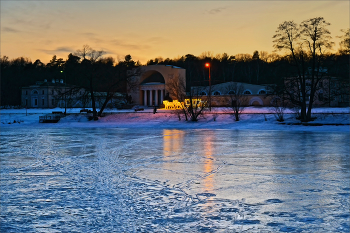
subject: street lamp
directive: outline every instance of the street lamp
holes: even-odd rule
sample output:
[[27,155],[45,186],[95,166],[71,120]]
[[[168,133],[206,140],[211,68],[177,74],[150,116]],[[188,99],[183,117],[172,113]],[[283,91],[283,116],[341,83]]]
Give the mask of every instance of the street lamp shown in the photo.
[[206,63],[205,66],[205,67],[209,69],[209,99],[208,97],[209,101],[209,109],[211,112],[211,76],[210,67],[210,63]]
[[61,70],[60,72],[64,74],[65,79],[64,83],[65,87],[64,91],[65,105],[65,110],[64,115],[66,115],[67,102],[66,104],[67,100],[66,99],[66,74]]

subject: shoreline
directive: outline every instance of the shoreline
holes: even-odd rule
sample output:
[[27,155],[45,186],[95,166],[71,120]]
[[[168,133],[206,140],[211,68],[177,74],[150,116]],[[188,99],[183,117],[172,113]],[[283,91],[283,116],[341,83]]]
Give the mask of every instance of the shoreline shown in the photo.
[[147,109],[143,112],[136,112],[132,110],[126,111],[107,112],[96,121],[88,120],[90,114],[84,113],[72,112],[67,110],[68,115],[64,117],[57,123],[39,123],[39,116],[52,112],[52,109],[33,112],[23,113],[24,112],[0,110],[1,128],[5,129],[18,128],[116,128],[135,129],[139,128],[150,129],[189,129],[193,130],[197,129],[224,130],[270,130],[291,131],[332,132],[350,132],[350,119],[349,108],[326,109],[317,109],[321,111],[312,114],[317,118],[313,121],[303,123],[296,119],[294,113],[290,112],[285,113],[285,122],[277,122],[271,109],[263,108],[247,108],[241,115],[241,121],[234,121],[234,117],[228,112],[221,109],[217,109],[211,112],[207,112],[196,122],[186,121],[182,114],[179,122],[178,115],[168,110],[159,110],[153,115],[153,109]]

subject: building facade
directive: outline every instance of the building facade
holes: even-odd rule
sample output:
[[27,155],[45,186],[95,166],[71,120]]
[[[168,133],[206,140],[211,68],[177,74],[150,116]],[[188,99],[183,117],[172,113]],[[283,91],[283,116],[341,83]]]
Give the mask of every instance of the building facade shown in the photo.
[[140,76],[135,77],[139,85],[137,89],[130,92],[134,104],[146,106],[161,106],[165,98],[170,95],[168,90],[167,85],[171,80],[177,79],[182,79],[186,84],[186,70],[182,68],[174,66],[168,65],[150,65],[141,68]]
[[64,106],[64,99],[60,99],[57,97],[59,93],[64,93],[67,88],[62,79],[60,80],[56,79],[52,79],[51,83],[46,81],[48,80],[44,80],[44,82],[35,82],[37,84],[26,87],[22,87],[22,91],[21,100],[22,106],[28,108],[54,108],[61,105]]

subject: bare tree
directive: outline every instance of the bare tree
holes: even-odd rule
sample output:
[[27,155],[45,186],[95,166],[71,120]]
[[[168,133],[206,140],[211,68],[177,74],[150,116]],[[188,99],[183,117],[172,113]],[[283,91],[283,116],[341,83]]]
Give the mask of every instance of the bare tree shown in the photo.
[[169,93],[173,98],[178,100],[178,101],[183,103],[182,108],[174,112],[179,116],[180,112],[185,116],[186,122],[189,118],[190,121],[198,121],[199,116],[201,116],[208,106],[207,102],[200,99],[203,89],[202,87],[191,87],[189,91],[186,96],[186,87],[184,78],[178,77],[179,78],[174,78],[167,83],[167,89]]
[[89,46],[85,44],[81,50],[77,50],[75,54],[80,57],[82,58],[81,66],[82,66],[81,74],[85,76],[89,83],[87,87],[87,88],[90,92],[91,101],[93,110],[93,119],[96,120],[98,119],[97,115],[96,106],[95,90],[96,80],[97,78],[98,80],[101,75],[101,71],[99,68],[101,67],[97,62],[102,56],[105,52],[101,50],[97,51],[93,49]]
[[71,86],[66,86],[63,88],[55,88],[55,93],[54,97],[56,100],[60,100],[64,101],[65,105],[65,106],[72,107],[80,101],[82,105],[84,109],[85,108],[88,102],[89,98],[89,92],[83,88],[81,87],[70,85]]
[[324,17],[316,17],[302,22],[299,26],[292,21],[286,21],[278,26],[276,33],[273,37],[274,47],[278,50],[286,50],[290,52],[289,57],[292,64],[295,68],[296,74],[291,75],[287,80],[286,78],[284,87],[285,93],[293,104],[300,107],[301,114],[300,115],[302,121],[308,121],[312,120],[311,113],[316,94],[319,87],[318,82],[324,78],[325,72],[322,72],[322,63],[324,60],[324,56],[325,50],[331,48],[332,44],[329,30],[325,27],[331,25],[322,18]]
[[[169,93],[172,97],[172,98],[176,99],[180,102],[183,102],[184,104],[186,97],[186,87],[185,82],[182,78],[178,77],[176,78],[174,78],[167,82],[166,86]],[[180,121],[181,117],[181,113],[185,116],[185,120],[188,121],[188,114],[186,110],[185,106],[182,107],[184,108],[175,110],[175,112],[179,118]]]
[[96,62],[105,52],[103,50],[97,51],[93,49],[88,45],[83,45],[83,48],[76,51],[75,55],[82,58],[82,60],[86,60],[85,59],[92,61],[90,62]]
[[341,39],[340,46],[339,50],[340,54],[345,54],[349,55],[350,53],[350,28],[346,29],[344,29],[340,30],[344,33],[342,36],[336,36]]
[[269,55],[267,51],[260,51],[259,54],[260,61],[261,60],[265,62],[269,62]]
[[287,108],[287,104],[286,100],[278,96],[275,96],[272,100],[271,102],[272,110],[277,121],[282,122],[284,121],[284,113]]
[[140,75],[141,71],[139,67],[137,67],[131,70],[124,70],[124,72],[120,74],[121,73],[114,74],[112,79],[108,86],[107,95],[104,100],[102,105],[98,113],[98,116],[101,116],[108,103],[115,97],[118,91],[122,85],[126,85],[126,89],[125,98],[128,102],[128,92],[135,90],[138,86],[139,84],[136,79],[135,77]]
[[235,116],[235,120],[238,121],[240,120],[240,116],[245,107],[247,103],[247,97],[248,96],[244,95],[244,86],[241,84],[235,82],[230,84],[227,86],[227,90],[228,96],[229,94],[228,100],[231,104],[231,106],[230,106],[233,111],[233,115]]

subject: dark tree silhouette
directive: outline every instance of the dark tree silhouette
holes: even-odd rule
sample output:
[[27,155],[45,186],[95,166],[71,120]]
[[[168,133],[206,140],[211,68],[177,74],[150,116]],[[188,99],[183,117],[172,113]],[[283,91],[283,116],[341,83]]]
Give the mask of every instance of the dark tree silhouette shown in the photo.
[[274,47],[278,50],[284,50],[289,51],[289,58],[296,72],[284,81],[284,89],[285,93],[294,104],[300,107],[301,121],[311,121],[311,113],[316,92],[319,86],[318,83],[324,76],[324,72],[321,72],[325,56],[325,50],[331,48],[332,42],[330,42],[330,33],[327,28],[330,24],[321,17],[317,17],[302,22],[299,26],[292,21],[286,21],[278,26],[276,33],[273,37]]
[[341,54],[347,55],[350,55],[350,28],[346,29],[344,29],[340,30],[344,33],[342,36],[339,36],[337,37],[341,39],[340,45],[339,52]]

